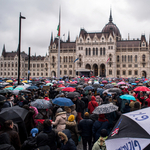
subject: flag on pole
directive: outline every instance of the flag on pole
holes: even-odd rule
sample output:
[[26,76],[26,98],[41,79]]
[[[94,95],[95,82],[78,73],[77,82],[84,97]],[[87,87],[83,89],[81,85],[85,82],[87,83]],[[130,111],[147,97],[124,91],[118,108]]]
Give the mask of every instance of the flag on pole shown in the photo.
[[108,62],[110,59],[109,57],[106,63],[108,63]]
[[78,58],[74,60],[74,64],[78,59],[80,58]]
[[59,23],[57,27],[57,28],[58,34],[57,32],[57,37],[60,37],[60,10],[59,13]]

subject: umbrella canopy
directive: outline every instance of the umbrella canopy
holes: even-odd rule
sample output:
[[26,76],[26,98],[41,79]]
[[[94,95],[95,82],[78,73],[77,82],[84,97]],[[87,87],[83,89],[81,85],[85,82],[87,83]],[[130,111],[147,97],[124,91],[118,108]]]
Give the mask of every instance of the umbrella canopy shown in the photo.
[[54,99],[53,98],[52,103],[60,106],[71,106],[75,104],[71,101],[72,100],[67,98],[61,97],[59,97]]
[[80,93],[76,92],[70,92],[65,96],[68,98],[74,98],[75,96],[79,97],[80,95]]
[[69,87],[74,87],[72,88],[77,87],[77,84],[72,84],[72,83],[67,86]]
[[20,90],[13,90],[12,93],[16,95],[18,95]]
[[49,101],[42,99],[37,99],[29,104],[32,104],[30,105],[36,107],[38,109],[49,109],[52,105]]
[[12,91],[7,89],[2,89],[4,90],[0,90],[0,94],[11,93],[12,93]]
[[56,88],[55,91],[62,91],[62,89],[66,88],[64,87],[58,87],[60,88]]
[[113,103],[108,103],[110,104],[104,104],[100,105],[94,109],[95,110],[91,113],[96,114],[105,114],[113,112],[118,110],[118,107],[117,106],[112,104]]
[[52,87],[53,83],[48,83],[45,85],[50,86],[51,85]]
[[150,130],[149,126],[150,122],[150,109],[149,107],[147,108],[135,111],[128,113],[122,114],[117,123],[116,124],[108,137],[109,138],[105,141],[106,143],[107,150],[115,150],[128,149],[133,150],[137,149],[144,150],[148,150],[145,148],[149,145],[150,137]]
[[18,106],[12,106],[14,107],[10,107],[2,109],[2,111],[0,113],[0,122],[5,122],[7,120],[13,120],[15,123],[22,122],[25,118],[28,112],[29,111],[25,109]]
[[101,87],[100,84],[94,84],[91,86],[95,88],[93,89],[96,89]]
[[81,85],[78,85],[77,88],[83,88],[85,86]]
[[134,100],[135,101],[136,100],[134,96],[126,94],[125,95],[121,95],[120,98],[123,99],[130,100]]
[[136,91],[150,91],[150,89],[144,86],[140,86],[138,87],[137,87],[133,90]]
[[104,92],[105,90],[101,88],[97,88],[97,94],[98,92],[101,96],[103,94],[103,90]]
[[126,85],[126,83],[122,81],[122,82],[117,83],[117,85]]
[[27,90],[23,90],[19,91],[19,93],[31,93],[31,91]]
[[36,87],[38,86],[31,86],[25,89],[30,90],[36,89],[35,90],[40,88]]
[[120,94],[122,92],[121,89],[117,88],[111,88],[107,90],[109,91],[107,92],[114,93]]
[[105,87],[107,89],[113,88],[115,86],[112,84],[106,84]]
[[7,87],[9,88],[4,88],[10,90],[14,90],[13,87]]
[[103,80],[102,82],[103,84],[107,84],[109,82],[107,80]]
[[137,83],[131,83],[131,85],[137,85]]
[[76,89],[72,87],[67,87],[61,90],[64,91],[72,92],[76,91]]
[[8,83],[12,83],[14,81],[10,80],[5,81]]
[[92,90],[95,89],[91,86],[87,86],[83,89],[86,90]]
[[5,101],[6,101],[6,97],[2,95],[0,95],[0,102]]

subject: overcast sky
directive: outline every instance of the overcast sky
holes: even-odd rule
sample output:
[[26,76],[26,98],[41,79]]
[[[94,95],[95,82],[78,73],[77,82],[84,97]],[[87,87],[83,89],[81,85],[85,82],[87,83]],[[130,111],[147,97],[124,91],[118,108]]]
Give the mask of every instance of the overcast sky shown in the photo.
[[[141,34],[145,34],[148,42],[149,41],[150,27],[150,10],[149,8],[150,4],[150,0],[104,0],[106,1],[98,0],[0,0],[0,54],[2,51],[3,45],[4,43],[7,51],[16,51],[18,46],[19,24],[19,13],[20,13],[27,18],[22,20],[21,51],[28,53],[28,47],[31,47],[31,53],[33,56],[36,52],[36,55],[44,55],[48,52],[48,48],[50,41],[51,31],[56,38],[57,32],[57,27],[59,20],[59,8],[61,5],[61,37],[67,39],[68,31],[70,31],[71,39],[73,42],[79,34],[80,28],[83,28],[89,32],[101,31],[105,25],[108,23],[110,11],[110,6],[112,9],[113,22],[117,25],[120,30],[121,34],[124,39],[128,38],[128,32],[131,39],[136,38],[140,38]],[[65,37],[62,36],[65,33]]]

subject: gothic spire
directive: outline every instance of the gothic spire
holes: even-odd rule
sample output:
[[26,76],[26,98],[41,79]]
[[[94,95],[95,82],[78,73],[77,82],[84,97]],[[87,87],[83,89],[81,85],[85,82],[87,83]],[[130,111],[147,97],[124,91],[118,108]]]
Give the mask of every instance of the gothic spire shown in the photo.
[[70,42],[70,31],[68,31],[68,38],[67,42]]
[[2,55],[4,56],[6,51],[5,47],[5,43],[3,46]]
[[110,9],[110,13],[109,22],[112,22],[113,21],[112,14],[112,9]]
[[53,42],[53,32],[51,32],[51,35],[50,46]]

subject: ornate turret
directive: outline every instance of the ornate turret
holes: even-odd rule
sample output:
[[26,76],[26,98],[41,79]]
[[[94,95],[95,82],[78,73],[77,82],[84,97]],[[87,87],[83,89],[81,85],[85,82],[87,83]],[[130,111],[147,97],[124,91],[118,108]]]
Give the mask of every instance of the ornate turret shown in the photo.
[[5,46],[5,44],[3,45],[2,56],[4,56],[6,51]]
[[110,8],[110,13],[109,22],[112,22],[113,21],[112,16],[112,10]]
[[51,32],[51,36],[50,45],[52,45],[53,41],[53,32]]

